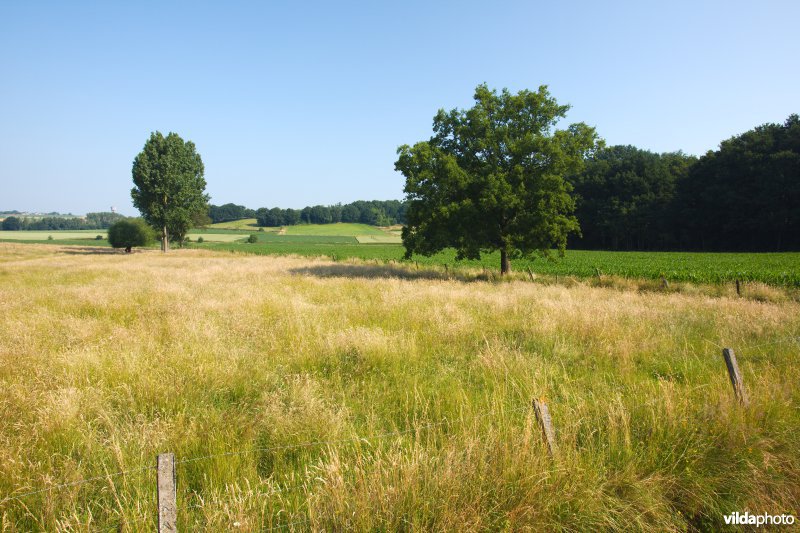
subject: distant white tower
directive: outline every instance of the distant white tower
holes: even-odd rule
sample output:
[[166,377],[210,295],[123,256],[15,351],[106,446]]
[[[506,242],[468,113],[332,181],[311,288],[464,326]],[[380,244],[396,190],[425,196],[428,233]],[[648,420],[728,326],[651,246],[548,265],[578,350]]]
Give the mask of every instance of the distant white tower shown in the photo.
[[112,213],[116,213],[116,208],[114,206],[110,206],[112,207],[110,208]]

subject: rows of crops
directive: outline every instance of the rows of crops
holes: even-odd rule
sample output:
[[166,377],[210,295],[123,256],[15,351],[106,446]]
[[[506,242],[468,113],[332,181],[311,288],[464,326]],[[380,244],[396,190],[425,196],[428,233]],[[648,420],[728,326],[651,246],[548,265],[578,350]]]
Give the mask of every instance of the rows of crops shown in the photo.
[[[800,253],[700,253],[678,252],[618,252],[569,250],[564,258],[546,259],[520,259],[513,262],[512,267],[518,269],[530,268],[537,274],[589,277],[599,274],[633,278],[656,279],[663,277],[671,281],[683,281],[701,283],[719,283],[737,280],[748,281],[759,281],[773,285],[800,287]],[[281,241],[252,244],[210,244],[202,246],[210,249],[229,250],[260,254],[293,254],[309,256],[329,256],[337,259],[352,258],[402,261],[404,253],[403,245],[389,244],[371,244],[306,243]],[[455,251],[449,250],[430,257],[415,256],[413,260],[422,265],[448,265],[452,268],[475,267],[499,268],[499,253],[484,254],[480,260],[455,261]]]

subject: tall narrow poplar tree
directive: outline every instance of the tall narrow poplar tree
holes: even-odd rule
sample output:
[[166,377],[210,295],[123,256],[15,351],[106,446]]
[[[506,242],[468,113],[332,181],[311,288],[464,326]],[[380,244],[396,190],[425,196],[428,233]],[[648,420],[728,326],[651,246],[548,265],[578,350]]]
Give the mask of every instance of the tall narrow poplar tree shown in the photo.
[[139,209],[143,217],[161,236],[161,248],[163,252],[169,251],[169,240],[171,235],[184,235],[190,226],[193,216],[199,212],[207,212],[209,196],[205,192],[204,165],[191,140],[184,142],[180,136],[174,133],[164,136],[159,132],[153,132],[134,161],[132,171],[134,187],[131,191],[134,206]]

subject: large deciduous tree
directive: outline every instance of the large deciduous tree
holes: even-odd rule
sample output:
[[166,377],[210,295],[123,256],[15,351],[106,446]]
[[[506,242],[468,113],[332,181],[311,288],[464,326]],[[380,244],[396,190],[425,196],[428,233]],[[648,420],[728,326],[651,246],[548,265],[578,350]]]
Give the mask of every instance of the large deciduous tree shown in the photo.
[[559,105],[543,85],[536,91],[523,90],[514,95],[505,89],[499,94],[484,84],[476,88],[473,107],[466,110],[439,111],[434,118],[434,135],[430,140],[400,147],[395,168],[406,177],[407,223],[401,234],[408,258],[415,253],[430,255],[450,246],[456,249],[458,259],[478,259],[483,252],[499,251],[501,256],[501,274],[510,273],[510,258],[535,254],[548,255],[553,247],[563,254],[569,234],[579,232],[570,185],[564,178],[579,171],[586,157],[601,144],[594,128],[582,123],[573,124],[562,130],[555,129],[557,122],[566,115],[569,105]]
[[168,251],[170,237],[185,235],[195,215],[200,212],[208,212],[208,196],[205,192],[204,165],[191,140],[184,142],[180,136],[174,133],[163,136],[159,131],[151,134],[142,151],[134,160],[132,172],[135,186],[131,191],[134,206],[138,208],[147,222],[161,234],[161,251]]

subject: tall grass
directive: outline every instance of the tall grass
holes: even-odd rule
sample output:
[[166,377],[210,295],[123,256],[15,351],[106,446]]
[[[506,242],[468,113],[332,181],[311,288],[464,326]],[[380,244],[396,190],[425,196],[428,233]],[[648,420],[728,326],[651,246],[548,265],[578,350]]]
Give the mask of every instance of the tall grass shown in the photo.
[[[790,300],[772,302],[685,292],[634,291],[575,282],[568,286],[514,281],[509,283],[469,282],[398,274],[395,267],[183,250],[164,255],[151,250],[133,254],[81,253],[49,246],[0,244],[0,421],[0,499],[41,489],[53,489],[0,503],[2,530],[153,530],[155,523],[155,484],[153,467],[156,453],[172,450],[179,460],[216,456],[178,464],[179,518],[183,530],[261,530],[281,526],[286,530],[722,530],[724,514],[734,511],[797,513],[800,496],[800,371],[797,366],[800,305]],[[561,453],[551,462],[528,407],[533,396],[548,400]],[[736,405],[718,345],[735,348],[752,402],[748,410]],[[99,480],[61,488],[57,485],[94,477]]]

